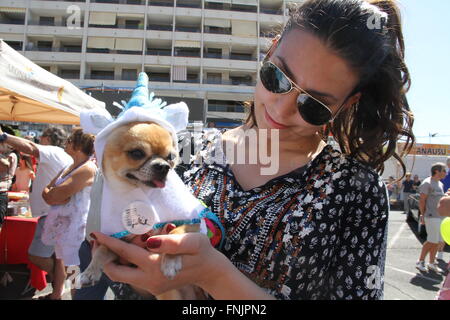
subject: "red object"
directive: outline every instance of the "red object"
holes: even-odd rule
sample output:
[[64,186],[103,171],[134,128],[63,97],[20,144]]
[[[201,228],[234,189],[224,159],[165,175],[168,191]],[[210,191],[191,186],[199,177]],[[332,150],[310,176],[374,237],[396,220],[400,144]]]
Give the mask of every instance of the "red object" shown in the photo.
[[28,248],[32,242],[38,219],[39,218],[6,217],[5,218],[0,234],[0,264],[27,264],[27,265],[31,272],[31,285],[38,290],[42,290],[47,286],[46,277],[46,272],[40,269],[29,261],[28,256]]

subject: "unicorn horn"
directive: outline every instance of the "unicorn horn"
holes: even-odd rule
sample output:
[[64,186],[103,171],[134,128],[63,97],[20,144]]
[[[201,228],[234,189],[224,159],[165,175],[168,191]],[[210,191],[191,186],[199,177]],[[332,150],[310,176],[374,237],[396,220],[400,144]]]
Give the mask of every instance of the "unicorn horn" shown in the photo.
[[128,102],[125,109],[126,110],[132,107],[142,107],[148,104],[149,102],[149,95],[148,84],[149,80],[147,75],[145,72],[141,72],[139,75],[136,86],[129,101]]

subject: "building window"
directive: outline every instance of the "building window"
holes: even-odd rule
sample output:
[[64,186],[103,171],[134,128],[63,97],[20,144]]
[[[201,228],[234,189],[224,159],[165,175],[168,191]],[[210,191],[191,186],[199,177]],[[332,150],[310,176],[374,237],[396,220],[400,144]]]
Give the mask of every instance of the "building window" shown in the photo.
[[50,26],[54,26],[55,24],[55,18],[53,17],[43,17],[41,16],[39,20],[39,25]]
[[135,69],[122,69],[122,80],[130,80],[135,81],[137,78],[137,70]]
[[22,50],[22,42],[20,41],[5,41],[9,46],[16,50]]
[[41,51],[52,51],[52,41],[39,41],[37,42],[38,50]]
[[207,83],[210,84],[221,84],[222,82],[222,74],[220,73],[207,73]]
[[59,76],[65,79],[79,79],[80,77],[80,71],[78,70],[64,70],[64,69],[60,71],[60,75]]
[[114,80],[114,71],[93,70],[92,70],[91,73],[91,79],[102,80]]
[[138,20],[126,20],[125,23],[125,29],[139,29],[139,24],[142,23]]

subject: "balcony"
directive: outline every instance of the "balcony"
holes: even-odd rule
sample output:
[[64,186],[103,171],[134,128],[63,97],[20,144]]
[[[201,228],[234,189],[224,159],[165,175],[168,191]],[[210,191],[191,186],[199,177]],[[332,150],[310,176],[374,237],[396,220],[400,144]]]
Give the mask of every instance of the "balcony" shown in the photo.
[[[91,0],[91,3],[102,3],[115,4],[134,5],[145,5],[145,0]],[[83,2],[85,2],[84,0]]]
[[283,15],[283,10],[281,9],[276,9],[264,8],[260,8],[260,13],[264,14],[279,15]]
[[243,86],[252,86],[250,87],[256,86],[256,82],[255,81],[243,80],[235,80],[237,79],[232,80],[212,79],[206,79],[205,81],[204,79],[204,84],[221,85]]
[[227,28],[213,27],[205,27],[204,32],[207,33],[212,34],[216,34],[231,35],[232,33],[232,32],[231,28]]
[[201,33],[201,28],[199,27],[188,27],[176,26],[175,29],[176,31],[180,32],[197,33]]
[[218,104],[209,104],[208,107],[208,111],[215,112],[228,112],[245,113],[246,111],[244,106],[230,105],[222,104],[224,105]]
[[188,2],[184,2],[179,0],[177,0],[176,6],[178,7],[189,8],[198,8],[198,9],[202,8],[201,2],[199,3]]
[[193,51],[179,50],[175,49],[174,56],[181,57],[193,57],[200,58],[201,56],[200,52]]
[[172,31],[173,29],[174,28],[170,25],[148,25],[147,28],[147,30],[165,31]]
[[142,55],[142,51],[136,51],[118,50],[105,49],[93,48],[87,48],[87,53],[92,53],[109,54],[113,55],[114,54],[135,55]]
[[172,1],[161,1],[155,0],[157,1],[150,0],[148,4],[150,6],[155,6],[170,7],[174,7],[174,2]]
[[170,82],[170,76],[166,75],[168,76],[156,76],[149,74],[149,81],[152,82]]
[[157,56],[171,56],[172,54],[172,50],[170,49],[147,49],[146,51],[146,55]]
[[251,61],[257,61],[257,59],[247,55],[237,54],[224,55],[217,53],[204,53],[204,58],[220,59],[227,60],[232,60]]
[[26,51],[32,51],[57,52],[76,53],[82,53],[81,46],[70,46],[57,48],[47,47],[42,47],[36,46],[38,47],[30,47],[26,48]]

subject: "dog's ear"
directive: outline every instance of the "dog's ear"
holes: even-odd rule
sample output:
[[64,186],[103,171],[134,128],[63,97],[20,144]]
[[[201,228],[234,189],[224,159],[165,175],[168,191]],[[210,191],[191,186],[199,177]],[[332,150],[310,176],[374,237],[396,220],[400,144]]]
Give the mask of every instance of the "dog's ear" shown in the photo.
[[181,103],[172,104],[164,107],[162,113],[165,120],[171,124],[174,128],[176,132],[179,132],[186,129],[188,123],[189,113],[189,109],[185,102],[179,102]]
[[98,109],[94,110],[81,111],[80,115],[80,124],[84,132],[96,135],[114,120],[109,112],[105,109]]

